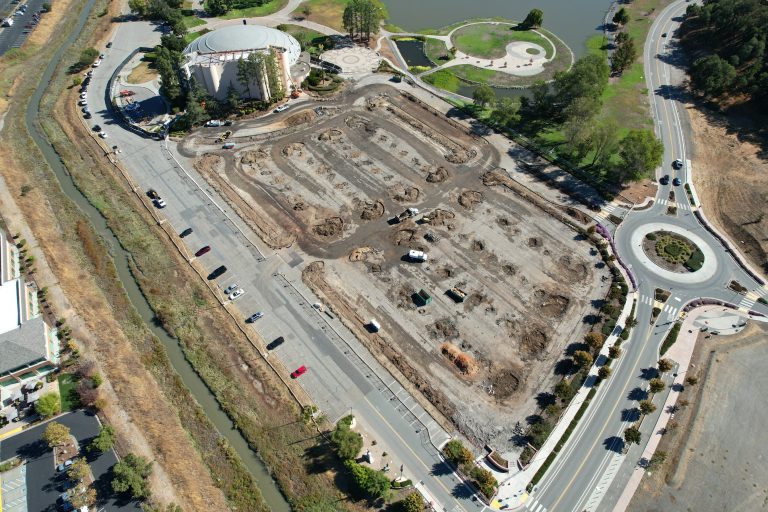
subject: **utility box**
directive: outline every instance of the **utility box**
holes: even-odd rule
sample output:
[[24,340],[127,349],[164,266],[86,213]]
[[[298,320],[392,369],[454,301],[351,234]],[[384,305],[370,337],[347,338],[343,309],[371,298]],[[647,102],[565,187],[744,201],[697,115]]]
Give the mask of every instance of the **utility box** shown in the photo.
[[417,305],[422,306],[426,306],[432,302],[432,296],[427,292],[423,289],[421,289],[416,293],[414,294],[413,298]]

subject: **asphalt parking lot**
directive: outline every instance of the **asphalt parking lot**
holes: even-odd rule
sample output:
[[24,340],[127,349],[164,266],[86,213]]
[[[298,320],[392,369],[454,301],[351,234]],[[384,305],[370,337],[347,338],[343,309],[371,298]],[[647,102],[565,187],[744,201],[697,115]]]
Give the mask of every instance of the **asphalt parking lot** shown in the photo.
[[[11,4],[8,2],[3,2],[3,7],[0,12],[5,13],[14,20],[13,26],[0,28],[0,55],[4,54],[10,49],[21,46],[34,28],[31,24],[33,23],[33,15],[40,10],[45,0],[29,0],[26,2],[21,2],[17,4]],[[17,16],[12,15],[25,3],[28,7],[25,14]]]
[[[27,512],[50,512],[56,509],[56,499],[62,493],[57,489],[63,481],[56,473],[54,465],[53,452],[41,438],[45,424],[24,431],[0,442],[0,460],[4,460],[17,456],[25,460]],[[94,456],[88,454],[88,461],[94,477],[98,500],[96,510],[101,511],[113,511],[140,510],[137,504],[128,501],[122,497],[115,496],[111,489],[110,480],[111,467],[118,461],[116,455],[112,451]],[[69,427],[83,450],[99,432],[100,425],[96,417],[84,411],[77,411],[57,418],[56,421]],[[16,474],[14,481],[21,483]]]

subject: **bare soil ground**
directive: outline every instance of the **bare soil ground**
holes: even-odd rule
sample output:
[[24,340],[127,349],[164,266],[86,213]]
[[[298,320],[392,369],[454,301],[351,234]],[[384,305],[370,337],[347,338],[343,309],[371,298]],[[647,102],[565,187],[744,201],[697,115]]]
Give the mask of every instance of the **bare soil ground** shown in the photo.
[[[268,244],[297,242],[298,249],[321,264],[308,267],[305,278],[349,324],[359,326],[374,317],[384,326],[377,336],[362,330],[357,334],[378,356],[384,356],[460,430],[479,444],[491,443],[503,451],[511,450],[511,425],[535,411],[535,395],[551,386],[553,364],[560,358],[566,344],[582,337],[583,317],[592,312],[591,300],[604,297],[607,271],[596,269],[589,243],[560,221],[568,214],[550,205],[540,205],[496,165],[500,157],[492,148],[451,121],[385,85],[345,99],[345,105],[305,124],[280,125],[270,134],[264,126],[237,126],[230,140],[237,142],[237,152],[224,152],[211,142],[209,132],[200,130],[183,141],[182,152],[196,159],[197,168],[218,190],[230,190],[252,225],[269,226]],[[420,289],[425,289],[435,298],[430,305],[418,307],[412,295]],[[410,249],[428,252],[429,262],[417,264],[404,257]],[[463,303],[454,302],[444,293],[455,286],[467,292]],[[421,210],[417,216],[396,221],[392,218],[412,207]]]
[[137,66],[133,68],[127,78],[127,82],[131,84],[142,84],[157,79],[159,75],[156,69],[150,67],[149,62],[140,62]]
[[725,337],[699,337],[689,373],[695,373],[701,380],[696,386],[687,386],[678,403],[684,400],[690,402],[677,413],[659,447],[668,454],[666,465],[645,477],[628,510],[632,512],[751,511],[768,510],[768,462],[764,448],[768,442],[768,435],[763,427],[768,421],[768,409],[755,405],[754,399],[768,391],[768,377],[764,370],[768,358],[768,326],[754,323],[737,335]]
[[[693,176],[696,189],[708,218],[735,243],[752,264],[764,272],[768,271],[768,195],[768,163],[760,146],[749,140],[741,140],[738,134],[730,130],[722,115],[708,111],[704,114],[695,108],[688,108],[694,137]],[[739,119],[729,118],[729,121],[739,123]]]

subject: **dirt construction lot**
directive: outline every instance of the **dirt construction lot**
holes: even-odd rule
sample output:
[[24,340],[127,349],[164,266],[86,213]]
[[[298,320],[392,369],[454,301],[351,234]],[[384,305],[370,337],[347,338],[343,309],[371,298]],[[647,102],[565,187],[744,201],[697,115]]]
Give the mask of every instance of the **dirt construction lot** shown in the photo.
[[[212,187],[224,194],[236,210],[275,248],[291,245],[314,261],[303,270],[305,279],[379,357],[385,357],[461,431],[478,444],[490,444],[503,451],[513,451],[512,428],[536,410],[535,396],[553,385],[553,368],[568,343],[579,341],[587,328],[582,319],[593,311],[592,301],[606,296],[609,272],[596,266],[599,256],[575,231],[513,193],[508,173],[496,166],[500,155],[482,139],[467,133],[460,125],[387,86],[377,86],[352,94],[320,111],[298,109],[269,127],[257,121],[235,127],[227,139],[237,143],[234,151],[221,150],[221,129],[198,131],[183,142],[182,152],[197,156],[196,166]],[[428,261],[417,262],[405,257],[410,249],[425,252]],[[361,327],[372,318],[382,324],[380,333],[368,332]],[[433,299],[426,305],[416,297],[422,289]],[[417,208],[420,213],[396,219],[408,208]],[[445,294],[455,286],[464,300]]]
[[733,336],[705,339],[700,335],[693,361],[695,367],[690,370],[700,376],[700,383],[695,387],[687,386],[680,398],[690,402],[676,416],[676,427],[663,438],[660,448],[668,453],[666,465],[645,478],[629,509],[633,512],[658,512],[717,511],[752,512],[768,510],[768,459],[765,448],[768,441],[768,434],[764,426],[768,420],[768,409],[754,401],[768,390],[768,376],[764,370],[768,360],[768,326],[751,325],[741,333]]

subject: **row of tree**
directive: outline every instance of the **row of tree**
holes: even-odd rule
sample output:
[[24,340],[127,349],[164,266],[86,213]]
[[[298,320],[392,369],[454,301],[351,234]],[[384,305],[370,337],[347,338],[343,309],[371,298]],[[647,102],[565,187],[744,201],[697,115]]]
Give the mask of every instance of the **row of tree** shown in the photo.
[[387,12],[386,8],[380,0],[351,0],[344,9],[342,20],[344,28],[353,39],[356,35],[361,39],[370,40],[370,35],[376,33],[380,24],[387,16]]
[[716,98],[728,94],[743,94],[753,99],[764,111],[768,102],[764,101],[768,93],[768,53],[766,47],[768,36],[768,4],[760,0],[710,0],[701,5],[692,3],[688,6],[685,19],[681,27],[684,43],[695,58],[690,70],[691,85],[694,91],[706,97]]

